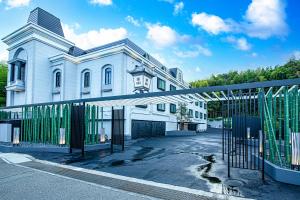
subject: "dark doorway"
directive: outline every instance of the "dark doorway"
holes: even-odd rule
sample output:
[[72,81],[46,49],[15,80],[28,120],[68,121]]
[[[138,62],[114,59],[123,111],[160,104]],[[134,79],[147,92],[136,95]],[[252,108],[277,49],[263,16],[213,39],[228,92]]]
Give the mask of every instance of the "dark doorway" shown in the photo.
[[149,137],[154,137],[165,136],[166,124],[165,122],[159,121],[154,121],[136,120],[132,120],[132,139],[142,138]]

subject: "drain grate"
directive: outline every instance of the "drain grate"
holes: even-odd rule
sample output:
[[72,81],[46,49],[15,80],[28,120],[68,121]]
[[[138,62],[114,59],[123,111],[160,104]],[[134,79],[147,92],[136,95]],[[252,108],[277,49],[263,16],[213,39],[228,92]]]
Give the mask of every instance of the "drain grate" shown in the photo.
[[22,165],[28,167],[55,174],[88,182],[97,184],[111,187],[126,191],[135,193],[149,196],[162,199],[179,200],[206,200],[217,199],[217,195],[210,197],[198,195],[176,190],[163,188],[134,182],[123,180],[107,177],[99,175],[92,174],[85,172],[77,171],[70,169],[66,169],[58,166],[54,166],[41,163],[33,161],[29,161],[31,162],[22,163]]
[[225,181],[222,187],[222,193],[227,195],[238,196],[242,196],[242,194],[240,192],[239,188],[243,186],[244,184],[245,183],[240,180],[234,179],[229,179]]

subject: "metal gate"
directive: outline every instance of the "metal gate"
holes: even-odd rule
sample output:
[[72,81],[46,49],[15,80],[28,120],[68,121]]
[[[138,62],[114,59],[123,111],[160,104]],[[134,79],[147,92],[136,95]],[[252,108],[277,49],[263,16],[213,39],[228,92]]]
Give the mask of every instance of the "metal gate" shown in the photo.
[[166,123],[162,121],[155,121],[137,120],[132,120],[132,139],[142,138],[149,137],[154,137],[163,136],[165,135]]
[[228,91],[227,96],[227,101],[222,101],[223,122],[222,145],[223,160],[227,158],[228,166],[228,177],[230,177],[230,168],[239,168],[257,170],[262,170],[262,177],[264,180],[264,139],[263,128],[264,124],[263,113],[264,106],[263,106],[264,94],[262,91],[256,92],[256,88],[254,91],[250,89],[246,91],[242,90],[234,92],[232,91]]

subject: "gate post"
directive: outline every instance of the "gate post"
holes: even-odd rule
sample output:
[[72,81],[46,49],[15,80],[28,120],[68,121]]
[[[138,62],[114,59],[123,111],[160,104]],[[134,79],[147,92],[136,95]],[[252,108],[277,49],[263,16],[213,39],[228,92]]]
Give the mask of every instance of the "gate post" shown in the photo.
[[124,116],[125,111],[125,107],[123,105],[122,109],[114,110],[114,107],[112,107],[111,124],[111,153],[115,152],[114,151],[114,145],[121,145],[122,151],[124,151],[125,145],[124,147],[125,134],[124,136],[125,127],[125,123],[124,125],[125,119],[125,114]]
[[264,167],[265,163],[265,139],[264,124],[264,117],[265,97],[264,92],[262,92],[262,116],[261,114],[262,120],[262,125],[261,123],[262,129],[262,141],[263,139],[262,144],[262,178],[263,182],[265,180],[264,171],[265,165]]
[[[260,104],[259,109],[261,120],[261,126],[262,138],[259,137],[259,140],[261,139],[262,141],[258,141],[262,143],[262,150],[261,154],[262,158],[262,179],[264,182],[265,178],[264,174],[265,162],[265,140],[264,123],[265,119],[264,118],[265,100],[264,88],[261,88],[258,94],[258,98],[259,104]],[[259,161],[260,163],[260,158]]]
[[230,136],[231,138],[230,134],[229,123],[230,125],[229,121],[230,113],[230,92],[228,89],[227,94],[227,99],[228,97],[227,104],[227,127],[228,125],[227,129],[228,135],[227,133],[228,141],[228,153],[227,151],[228,155],[228,177],[230,177],[230,155],[231,151],[230,146]]
[[85,131],[85,102],[82,103],[84,104],[76,106],[72,104],[71,103],[70,116],[71,116],[70,123],[71,127],[70,142],[70,153],[72,153],[72,148],[82,149],[81,150],[82,156],[84,156],[84,151]]
[[224,141],[225,139],[224,135],[225,133],[224,127],[225,129],[224,124],[225,126],[224,119],[225,112],[224,109],[224,104],[222,100],[221,105],[222,120],[222,160],[224,160],[225,155],[224,157],[225,151],[224,152],[225,145],[224,147],[225,143]]
[[111,114],[111,154],[114,152],[113,149],[114,140],[113,142],[114,135],[113,137],[114,122],[114,108],[112,105]]

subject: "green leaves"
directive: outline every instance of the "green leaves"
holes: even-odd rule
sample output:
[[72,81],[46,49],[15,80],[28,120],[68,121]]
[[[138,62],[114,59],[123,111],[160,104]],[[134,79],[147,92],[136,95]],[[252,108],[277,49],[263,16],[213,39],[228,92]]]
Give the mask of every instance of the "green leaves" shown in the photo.
[[255,82],[273,80],[291,79],[300,77],[300,60],[292,59],[285,64],[281,66],[269,67],[264,68],[250,69],[243,71],[230,71],[227,73],[215,75],[211,75],[211,77],[205,80],[199,80],[191,82],[191,86],[195,88],[200,87],[223,85],[236,84],[250,82]]
[[7,84],[7,77],[8,69],[6,64],[4,64],[0,63],[0,106],[5,106],[6,102],[6,91],[5,87]]

